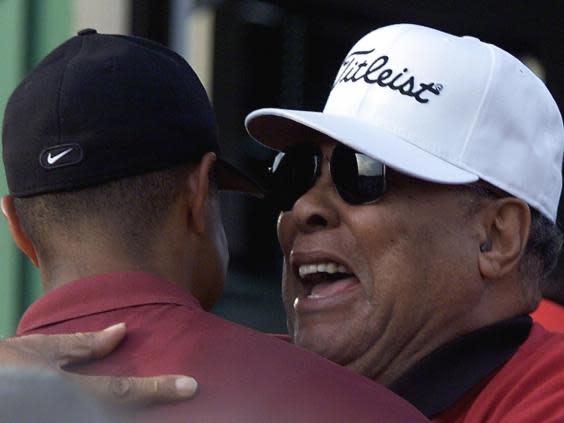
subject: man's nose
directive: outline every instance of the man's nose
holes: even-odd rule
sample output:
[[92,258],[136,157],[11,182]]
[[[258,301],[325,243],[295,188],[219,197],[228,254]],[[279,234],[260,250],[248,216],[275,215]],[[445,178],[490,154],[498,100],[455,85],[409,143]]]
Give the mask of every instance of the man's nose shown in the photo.
[[305,233],[313,232],[322,229],[327,229],[337,226],[339,221],[339,217],[335,202],[339,200],[330,177],[328,166],[324,166],[320,175],[315,182],[314,186],[300,197],[296,201],[291,211],[292,216],[299,230]]

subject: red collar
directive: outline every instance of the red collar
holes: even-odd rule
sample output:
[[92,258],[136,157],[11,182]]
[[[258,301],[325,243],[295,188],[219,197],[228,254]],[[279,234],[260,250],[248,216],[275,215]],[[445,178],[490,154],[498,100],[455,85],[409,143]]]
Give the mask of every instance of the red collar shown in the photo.
[[162,303],[181,305],[201,309],[200,303],[187,291],[167,280],[152,274],[141,272],[118,272],[93,276],[67,283],[45,294],[30,306],[24,314],[18,326],[17,333],[19,335],[43,326],[75,318],[111,310],[140,305]]

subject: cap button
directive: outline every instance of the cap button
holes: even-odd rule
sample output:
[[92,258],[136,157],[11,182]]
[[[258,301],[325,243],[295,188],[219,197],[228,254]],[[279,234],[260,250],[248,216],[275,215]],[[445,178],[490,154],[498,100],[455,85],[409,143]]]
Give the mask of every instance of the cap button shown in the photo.
[[78,36],[82,36],[92,34],[97,34],[97,33],[96,29],[89,28],[85,28],[77,32],[77,33]]

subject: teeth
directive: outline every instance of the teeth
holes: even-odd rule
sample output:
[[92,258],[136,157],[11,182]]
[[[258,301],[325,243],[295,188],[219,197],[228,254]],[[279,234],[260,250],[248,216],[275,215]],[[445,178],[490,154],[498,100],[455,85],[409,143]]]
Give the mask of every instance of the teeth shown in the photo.
[[307,275],[315,273],[327,273],[331,274],[338,273],[351,273],[345,266],[332,262],[326,262],[328,263],[311,264],[303,265],[299,266],[299,274],[302,278]]

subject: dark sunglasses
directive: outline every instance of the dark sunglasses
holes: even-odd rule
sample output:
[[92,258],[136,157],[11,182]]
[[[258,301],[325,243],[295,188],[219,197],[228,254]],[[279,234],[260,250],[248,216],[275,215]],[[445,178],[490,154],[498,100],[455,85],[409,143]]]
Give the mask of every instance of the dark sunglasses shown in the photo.
[[[373,159],[342,144],[337,144],[332,153],[329,165],[330,172],[335,188],[342,199],[349,204],[353,205],[368,204],[376,201],[382,196],[386,189],[385,165],[377,160]],[[313,144],[308,143],[296,145],[277,155],[270,170],[271,176],[272,196],[278,207],[283,211],[291,210],[295,202],[304,194],[313,187],[321,172],[323,156],[321,150]]]

